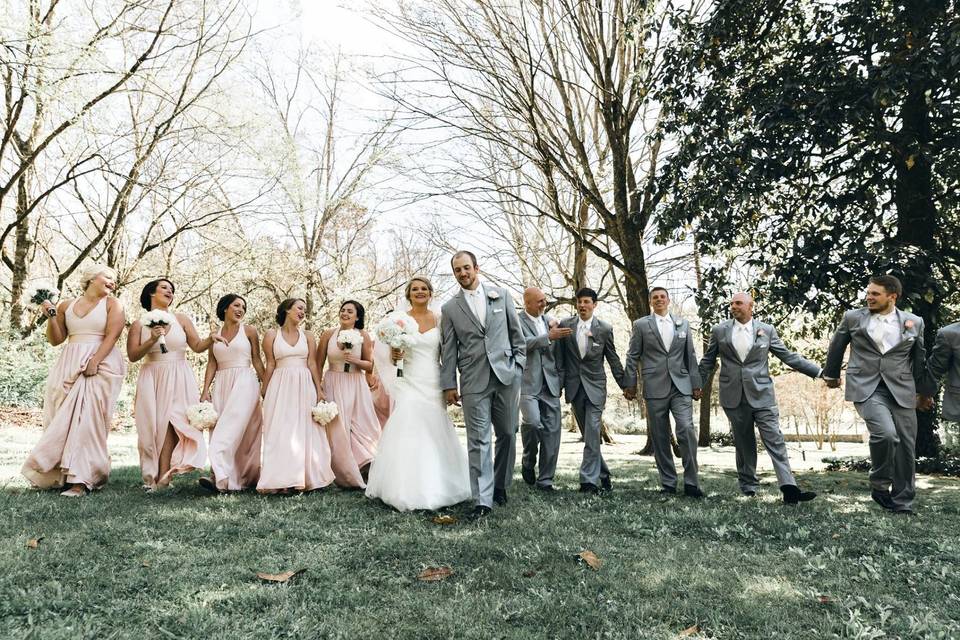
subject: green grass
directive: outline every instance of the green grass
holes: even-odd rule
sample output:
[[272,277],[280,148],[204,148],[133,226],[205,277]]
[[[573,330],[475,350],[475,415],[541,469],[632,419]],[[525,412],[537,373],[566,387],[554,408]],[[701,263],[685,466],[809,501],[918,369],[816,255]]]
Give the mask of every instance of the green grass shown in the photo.
[[[172,489],[151,496],[140,492],[136,468],[117,468],[106,490],[77,501],[12,485],[0,491],[0,636],[14,638],[391,638],[673,638],[695,624],[698,638],[960,638],[960,481],[927,477],[914,518],[884,514],[870,502],[865,476],[858,474],[805,474],[804,481],[822,497],[798,508],[782,507],[774,485],[767,485],[758,499],[738,498],[732,473],[705,473],[704,488],[712,495],[705,501],[659,496],[649,460],[614,467],[615,493],[598,499],[574,493],[575,476],[562,476],[560,495],[542,496],[516,481],[508,504],[483,521],[437,526],[428,514],[398,514],[357,493],[334,490],[294,497],[205,496],[190,476],[179,478]],[[427,566],[451,566],[455,574],[444,582],[419,582],[416,575]],[[307,569],[287,584],[267,584],[254,577],[257,571],[273,572]],[[593,550],[605,563],[595,572],[574,558],[583,549]],[[42,537],[38,549],[28,549],[28,539]]]

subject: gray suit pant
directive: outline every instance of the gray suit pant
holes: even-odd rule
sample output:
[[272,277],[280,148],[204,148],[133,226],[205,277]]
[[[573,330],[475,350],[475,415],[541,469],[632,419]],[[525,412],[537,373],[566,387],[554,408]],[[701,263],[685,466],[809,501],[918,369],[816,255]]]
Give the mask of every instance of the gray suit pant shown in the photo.
[[697,455],[697,438],[692,416],[692,397],[681,393],[675,386],[671,385],[671,393],[665,398],[645,398],[648,416],[647,423],[662,487],[676,488],[677,477],[670,437],[670,416],[672,413],[676,426],[676,435],[683,465],[684,484],[699,487]]
[[521,436],[523,451],[521,464],[523,468],[536,470],[539,453],[539,471],[536,482],[537,486],[552,486],[558,460],[561,438],[561,406],[559,397],[552,395],[545,382],[539,395],[520,395],[521,425]]
[[603,407],[598,407],[592,404],[581,386],[571,403],[574,414],[583,436],[584,446],[580,475],[580,482],[600,487],[602,479],[610,479],[609,470],[602,456],[601,449],[601,431]]
[[755,408],[750,405],[745,396],[736,408],[723,408],[730,423],[736,450],[736,463],[739,487],[742,492],[756,492],[760,486],[756,474],[757,456],[756,435],[754,427],[759,431],[761,440],[771,459],[780,486],[796,484],[790,465],[784,438],[779,426],[779,413],[776,406]]
[[[512,481],[516,452],[516,433],[518,429],[519,413],[518,408],[521,379],[519,370],[511,385],[503,385],[491,370],[488,386],[482,393],[462,393],[462,404],[467,434],[470,477],[472,494],[477,505],[492,507],[494,488],[506,491]],[[496,437],[495,446],[491,445],[491,430]]]
[[873,489],[884,492],[890,490],[895,510],[911,509],[915,493],[915,449],[917,430],[916,409],[901,407],[885,387],[881,385],[866,401],[854,405],[865,422],[870,435],[869,442],[872,466],[869,478]]

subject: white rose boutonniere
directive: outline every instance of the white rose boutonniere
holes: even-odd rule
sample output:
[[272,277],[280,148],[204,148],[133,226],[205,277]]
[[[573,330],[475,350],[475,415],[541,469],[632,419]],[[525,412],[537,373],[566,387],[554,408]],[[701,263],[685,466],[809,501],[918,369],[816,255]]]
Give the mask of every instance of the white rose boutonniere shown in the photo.
[[488,299],[492,300],[496,300],[500,298],[500,294],[497,291],[493,290],[489,290],[488,289],[487,294]]

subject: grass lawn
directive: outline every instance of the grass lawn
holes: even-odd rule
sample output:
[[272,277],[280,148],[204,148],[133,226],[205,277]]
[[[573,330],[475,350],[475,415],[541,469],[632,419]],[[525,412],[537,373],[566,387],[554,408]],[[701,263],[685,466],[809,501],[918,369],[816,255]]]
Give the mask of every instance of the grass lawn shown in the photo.
[[[365,499],[362,493],[333,490],[293,497],[263,497],[253,494],[210,497],[197,488],[194,475],[179,478],[172,489],[152,495],[142,494],[136,467],[117,467],[106,489],[86,499],[71,500],[11,483],[0,491],[0,636],[14,638],[460,638],[960,638],[960,481],[923,477],[916,518],[884,514],[870,502],[866,478],[858,474],[803,473],[804,483],[822,494],[815,502],[795,508],[782,507],[771,476],[758,499],[737,497],[733,472],[706,467],[703,484],[710,495],[706,501],[659,496],[650,458],[612,464],[616,491],[601,499],[575,493],[576,475],[568,470],[560,479],[563,492],[548,497],[530,490],[518,479],[510,493],[510,503],[479,523],[433,524],[430,514],[400,514]],[[434,583],[416,579],[422,569],[448,565],[453,576]],[[306,569],[285,584],[266,583],[255,573]],[[604,563],[595,571],[574,557],[591,549]]]

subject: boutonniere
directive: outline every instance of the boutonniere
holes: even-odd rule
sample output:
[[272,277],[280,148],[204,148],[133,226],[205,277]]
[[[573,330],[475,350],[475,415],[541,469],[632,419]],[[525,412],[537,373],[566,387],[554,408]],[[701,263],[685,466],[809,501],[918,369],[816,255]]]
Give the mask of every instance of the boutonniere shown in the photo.
[[679,330],[682,325],[682,320],[675,320],[675,329]]
[[914,328],[914,326],[915,326],[913,321],[909,319],[907,319],[904,323],[904,329],[908,331]]
[[500,298],[500,296],[498,292],[494,290],[490,290],[488,291],[487,292],[487,297],[491,300],[495,300]]
[[592,339],[593,337],[592,331],[588,330],[588,331],[586,334],[587,337]]
[[756,337],[761,338],[765,336],[765,332],[762,328],[758,328],[756,333]]

